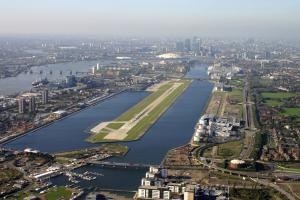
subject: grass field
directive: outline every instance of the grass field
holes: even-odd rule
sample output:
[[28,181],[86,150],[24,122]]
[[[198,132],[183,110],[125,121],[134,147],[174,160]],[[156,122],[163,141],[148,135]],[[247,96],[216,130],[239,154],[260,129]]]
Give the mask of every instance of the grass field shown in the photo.
[[294,116],[298,118],[300,118],[300,108],[284,108],[282,112],[282,114],[289,116]]
[[70,160],[68,159],[78,158],[82,157],[89,156],[101,153],[108,153],[112,155],[124,155],[128,152],[129,148],[126,146],[120,144],[116,144],[108,143],[109,144],[104,144],[98,147],[89,148],[85,149],[74,150],[62,152],[54,154],[56,158],[59,162],[67,162]]
[[276,100],[266,99],[268,100],[264,100],[266,105],[270,107],[275,107],[282,106],[284,103],[282,101]]
[[261,93],[261,94],[264,99],[284,99],[292,97],[299,95],[298,93],[284,92],[265,92]]
[[235,89],[227,93],[227,98],[224,107],[225,108],[224,111],[223,116],[227,117],[231,116],[236,118],[237,119],[241,119],[243,114],[243,105],[242,107],[243,99],[243,93],[241,89]]
[[235,141],[222,144],[218,145],[218,151],[217,153],[219,157],[224,158],[235,158],[239,156],[243,146],[243,140],[238,140],[240,141]]
[[[159,87],[157,91],[148,96],[124,113],[114,120],[110,122],[106,127],[101,129],[98,133],[94,133],[86,140],[93,143],[99,142],[128,141],[136,140],[140,138],[148,129],[169,107],[185,90],[189,86],[191,82],[190,80],[182,80],[178,81],[172,81],[165,84]],[[120,139],[107,139],[107,136],[112,133],[112,130],[108,130],[113,128],[113,134],[118,135],[120,131],[124,137]]]
[[66,188],[61,186],[62,187],[59,187],[53,188],[46,192],[45,195],[45,199],[48,200],[66,199],[70,199],[70,198],[72,194],[71,190],[70,190]]
[[290,117],[295,117],[295,122],[299,122],[300,120],[300,108],[296,107],[288,107],[285,103],[286,99],[300,95],[300,93],[286,92],[264,92],[260,94],[263,100],[264,104],[270,107],[282,107],[282,109],[278,114]]
[[240,89],[235,89],[230,92],[229,93],[233,101],[234,100],[238,102],[242,102],[243,101],[243,97],[242,90]]
[[107,125],[107,127],[113,129],[117,130],[118,129],[124,125],[124,123],[119,123],[113,122],[115,123],[111,123]]
[[[210,147],[204,150],[203,155],[205,157],[224,158],[222,159],[236,158],[239,156],[243,146],[243,140],[238,140],[240,141],[234,141],[221,144],[217,145],[217,147]],[[213,148],[217,148],[216,155],[213,155]]]

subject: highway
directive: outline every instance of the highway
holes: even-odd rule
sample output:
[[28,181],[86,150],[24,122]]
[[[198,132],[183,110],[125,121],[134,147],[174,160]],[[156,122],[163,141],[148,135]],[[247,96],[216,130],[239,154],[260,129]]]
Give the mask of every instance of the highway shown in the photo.
[[250,158],[252,152],[255,145],[255,139],[256,129],[254,121],[254,117],[252,106],[253,106],[253,102],[251,102],[251,95],[250,90],[249,79],[248,74],[247,76],[244,83],[243,96],[243,113],[246,124],[245,125],[245,134],[244,145],[241,153],[239,157],[241,159],[245,160]]
[[247,172],[235,171],[222,168],[215,166],[212,161],[210,164],[208,164],[206,163],[206,159],[202,157],[202,161],[198,160],[198,163],[207,168],[222,172],[222,173],[226,173],[231,175],[235,175],[249,178],[251,180],[267,187],[270,187],[276,190],[287,197],[290,200],[296,200],[291,194],[281,188],[277,185],[269,181],[269,176],[265,173],[269,173],[268,172],[262,173],[252,172]]

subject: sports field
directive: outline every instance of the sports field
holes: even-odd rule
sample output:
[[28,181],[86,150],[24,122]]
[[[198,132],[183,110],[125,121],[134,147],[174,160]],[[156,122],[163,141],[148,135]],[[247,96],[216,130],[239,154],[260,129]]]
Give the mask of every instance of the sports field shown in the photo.
[[185,90],[189,86],[191,82],[190,80],[173,80],[160,83],[156,88],[155,86],[151,88],[152,93],[137,104],[121,115],[113,121],[106,122],[102,122],[97,125],[90,130],[91,136],[86,140],[93,143],[99,142],[126,141],[130,141],[139,139],[148,129],[169,107]]

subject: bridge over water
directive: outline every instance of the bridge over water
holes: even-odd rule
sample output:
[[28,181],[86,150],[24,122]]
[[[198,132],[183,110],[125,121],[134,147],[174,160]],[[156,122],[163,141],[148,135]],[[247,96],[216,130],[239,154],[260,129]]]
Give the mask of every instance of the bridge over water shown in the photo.
[[114,168],[126,168],[143,169],[147,169],[151,166],[155,167],[159,167],[160,166],[150,164],[134,163],[129,163],[113,162],[97,161],[88,161],[89,164],[94,164],[99,165],[103,167]]

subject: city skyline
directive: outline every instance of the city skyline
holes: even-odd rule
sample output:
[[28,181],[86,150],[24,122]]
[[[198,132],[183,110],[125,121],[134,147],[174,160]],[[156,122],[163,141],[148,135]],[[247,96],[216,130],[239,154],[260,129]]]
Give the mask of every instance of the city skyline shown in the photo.
[[225,2],[221,2],[216,0],[210,1],[199,1],[193,0],[187,1],[160,1],[156,0],[149,2],[133,0],[125,1],[117,0],[109,1],[97,1],[93,0],[83,1],[58,0],[41,2],[36,0],[30,0],[25,2],[18,0],[1,2],[0,22],[2,27],[0,30],[0,35],[9,35],[13,34],[22,35],[44,34],[51,35],[72,35],[105,37],[132,36],[154,37],[158,36],[165,37],[185,37],[195,35],[215,37],[257,37],[273,39],[279,38],[294,39],[298,39],[297,31],[300,32],[300,17],[298,11],[300,7],[300,3],[292,0],[288,0],[283,3],[279,0],[253,1],[244,1],[230,0]]

